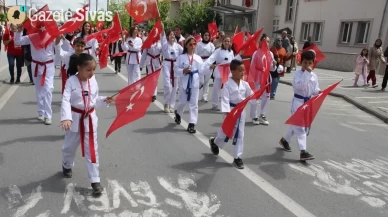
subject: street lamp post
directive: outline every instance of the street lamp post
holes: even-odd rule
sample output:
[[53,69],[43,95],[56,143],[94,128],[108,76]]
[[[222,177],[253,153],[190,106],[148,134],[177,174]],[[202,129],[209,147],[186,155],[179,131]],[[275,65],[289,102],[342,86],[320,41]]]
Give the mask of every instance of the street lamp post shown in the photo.
[[98,0],[96,0],[96,11],[98,11]]

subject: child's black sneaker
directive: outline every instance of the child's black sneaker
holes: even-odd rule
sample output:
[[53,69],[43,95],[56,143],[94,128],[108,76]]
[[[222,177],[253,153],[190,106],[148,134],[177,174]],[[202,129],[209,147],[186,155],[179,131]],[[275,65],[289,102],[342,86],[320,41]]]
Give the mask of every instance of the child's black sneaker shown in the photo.
[[300,160],[302,161],[311,160],[315,159],[315,157],[306,151],[302,151],[300,154]]
[[62,166],[63,172],[63,176],[66,178],[72,178],[72,169],[67,169]]
[[240,169],[244,169],[244,165],[242,159],[240,158],[236,158],[238,159],[234,159],[233,165],[237,168]]
[[283,148],[283,150],[287,152],[291,152],[292,151],[288,142],[283,138],[282,137],[280,141],[279,142],[279,143]]
[[181,118],[177,111],[177,110],[174,111],[175,115],[175,118],[174,119],[176,123],[176,124],[180,124],[181,122]]
[[214,141],[215,139],[214,137],[210,137],[209,142],[211,150],[214,155],[218,155],[219,153],[219,147],[216,145]]
[[93,190],[93,194],[101,194],[103,191],[103,187],[99,184],[101,183],[92,183],[91,186]]

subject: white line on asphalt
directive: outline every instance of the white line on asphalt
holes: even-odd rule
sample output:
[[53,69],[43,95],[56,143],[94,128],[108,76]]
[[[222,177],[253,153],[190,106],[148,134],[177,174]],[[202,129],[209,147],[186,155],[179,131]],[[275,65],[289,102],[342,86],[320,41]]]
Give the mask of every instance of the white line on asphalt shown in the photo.
[[323,105],[325,106],[329,106],[342,107],[351,107],[354,105],[348,104],[339,104],[341,103],[345,103],[343,102],[338,102],[338,104],[334,103],[325,103],[324,101]]
[[[18,89],[19,85],[12,85],[4,94],[0,99],[0,111],[1,111],[7,102],[12,96],[16,91]],[[21,79],[22,82],[26,79],[28,75],[27,71],[24,71],[26,72],[22,74]]]
[[388,125],[383,123],[373,123],[357,122],[347,122],[348,124],[357,125],[371,126],[375,126],[388,128]]
[[[257,174],[252,170],[245,166],[246,167],[242,170],[235,169],[238,171],[255,184],[274,199],[295,215],[299,217],[316,217],[314,215],[297,203],[290,198]],[[196,134],[192,134],[208,148],[210,153],[210,146],[208,143],[208,138],[203,134],[197,130]],[[219,155],[222,158],[227,162],[233,162],[233,158],[230,154],[225,151],[221,149]],[[153,103],[161,110],[165,109],[164,108],[163,104],[157,100]],[[188,127],[188,123],[181,119],[181,126],[186,129]],[[128,82],[128,80],[125,76],[120,73],[116,74],[125,81]],[[172,119],[174,118],[173,114],[168,114]],[[113,72],[114,70],[112,67],[108,65],[108,66]]]
[[348,124],[342,123],[339,125],[355,130],[361,132],[365,132],[366,130],[353,126]]
[[382,107],[376,107],[379,109],[384,111],[388,111],[388,108]]
[[370,101],[366,103],[375,104],[384,103],[388,103],[388,101]]
[[388,98],[388,96],[380,96],[378,97],[356,97],[354,98],[367,99],[375,99]]
[[352,114],[348,114],[334,113],[322,113],[326,115],[341,116],[348,116],[363,117],[371,117],[373,116],[367,115]]

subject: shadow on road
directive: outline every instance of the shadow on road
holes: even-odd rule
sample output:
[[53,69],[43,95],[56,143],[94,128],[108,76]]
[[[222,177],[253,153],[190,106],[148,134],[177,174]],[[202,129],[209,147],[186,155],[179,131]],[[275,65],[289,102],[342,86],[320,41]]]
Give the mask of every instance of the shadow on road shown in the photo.
[[20,138],[3,142],[0,143],[0,147],[3,146],[5,146],[20,142],[20,143],[33,142],[50,142],[59,141],[64,139],[64,135],[46,135],[44,136],[36,136]]

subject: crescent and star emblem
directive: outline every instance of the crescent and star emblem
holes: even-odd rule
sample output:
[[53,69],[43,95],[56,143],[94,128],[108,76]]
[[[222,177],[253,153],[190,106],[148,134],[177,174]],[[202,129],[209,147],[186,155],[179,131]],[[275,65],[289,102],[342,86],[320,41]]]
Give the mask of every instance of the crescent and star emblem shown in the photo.
[[159,29],[157,28],[155,28],[155,32],[154,37],[156,38],[157,37],[159,33]]
[[[143,85],[140,89],[133,93],[131,97],[130,98],[130,102],[128,106],[126,107],[127,109],[126,111],[128,112],[129,110],[133,110],[132,109],[135,104],[133,103],[132,102],[135,97],[137,96],[137,97],[137,98],[141,97],[144,92],[145,89]],[[139,92],[140,90],[140,95],[136,96],[138,95],[136,94]]]
[[139,12],[138,11],[139,5],[142,5],[144,9],[142,14],[139,15],[142,16],[147,12],[147,6],[146,2],[142,1],[143,2],[138,3],[136,7],[137,9],[135,12],[135,13],[137,16]]

